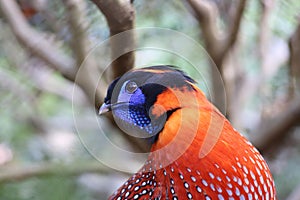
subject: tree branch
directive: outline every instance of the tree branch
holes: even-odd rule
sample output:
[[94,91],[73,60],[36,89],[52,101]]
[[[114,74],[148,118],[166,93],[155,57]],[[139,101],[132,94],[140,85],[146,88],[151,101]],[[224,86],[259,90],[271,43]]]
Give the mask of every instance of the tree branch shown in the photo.
[[225,40],[224,50],[223,51],[224,55],[222,56],[226,56],[225,55],[228,51],[235,43],[238,37],[238,33],[240,28],[242,18],[246,5],[246,0],[239,0],[239,2],[236,9],[235,14],[231,20],[230,19],[231,24],[230,24],[228,29],[228,33]]
[[74,81],[75,76],[76,72],[73,68],[74,64],[73,60],[67,57],[63,56],[64,55],[59,48],[57,48],[51,43],[43,37],[43,35],[34,29],[30,27],[25,18],[22,14],[15,0],[9,0],[11,1],[4,0],[0,0],[0,6],[2,13],[8,21],[16,37],[19,41],[21,43],[26,47],[32,52],[44,61],[51,67],[58,71],[66,78],[70,80]]
[[[135,11],[133,6],[130,0],[92,0],[98,7],[106,18],[110,31],[110,36],[121,33],[125,31],[131,30],[134,28],[135,16]],[[111,58],[117,58],[112,64],[112,73],[113,71],[112,79],[122,75],[134,67],[135,56],[134,52],[128,52],[128,49],[133,49],[135,46],[135,36],[134,31],[130,31],[120,40],[111,39]]]
[[217,27],[216,20],[219,16],[217,7],[213,3],[203,0],[187,0],[187,1],[191,8],[200,25],[207,50],[221,72],[222,72],[222,66],[224,58],[229,50],[234,44],[236,41],[239,29],[241,23],[241,19],[246,5],[246,0],[240,0],[235,12],[235,14],[231,20],[230,19],[231,23],[225,32],[220,31]]
[[[43,163],[24,166],[12,166],[2,167],[0,171],[0,184],[15,181],[19,181],[38,176],[47,176],[51,175],[68,176],[74,176],[86,173],[96,173],[109,174],[112,170],[98,162],[92,161],[93,162],[77,163],[71,163],[67,164],[61,163]],[[126,175],[131,175],[130,173],[122,172]]]
[[250,135],[250,139],[257,148],[262,151],[266,151],[271,148],[273,144],[277,144],[277,142],[281,141],[283,137],[285,137],[289,130],[295,126],[300,122],[300,98],[295,98],[294,100],[290,102],[288,106],[284,108],[280,114],[270,119],[264,120],[260,123],[261,124],[248,135]]
[[92,48],[90,44],[88,39],[87,32],[88,27],[87,20],[85,16],[85,7],[86,9],[85,1],[79,0],[65,0],[61,1],[63,2],[66,8],[67,12],[66,12],[71,31],[72,37],[71,45],[75,55],[75,57],[77,61],[77,67],[81,66],[80,65],[83,61],[87,57],[88,53]]
[[[223,108],[224,102],[228,100],[230,106],[230,100],[232,99],[229,95],[227,99],[226,99],[222,98],[225,96],[224,91],[224,87],[223,82],[219,81],[220,72],[225,84],[225,89],[228,93],[229,89],[226,85],[229,81],[227,76],[225,76],[224,69],[224,61],[229,52],[231,48],[235,43],[238,37],[238,33],[240,26],[242,17],[246,4],[246,0],[240,0],[232,17],[232,19],[227,20],[232,23],[230,23],[225,31],[219,30],[217,26],[217,18],[219,18],[218,7],[217,9],[216,4],[210,1],[202,0],[185,0],[192,9],[191,9],[200,25],[202,32],[203,37],[207,52],[211,57],[213,61],[211,64],[212,68],[217,67],[219,71],[212,69],[211,71],[212,87],[212,91],[213,103],[219,108]],[[227,115],[228,118],[228,112]]]
[[[134,49],[135,45],[135,32],[131,29],[134,29],[135,17],[135,11],[133,6],[130,0],[91,0],[100,10],[104,15],[108,24],[110,31],[111,58],[116,60],[111,63],[112,71],[112,76],[109,78],[113,79],[122,75],[128,71],[133,68],[135,59],[135,53],[132,51],[128,53],[128,49]],[[130,136],[127,134],[122,134],[123,137],[130,143],[132,147],[140,152],[148,152],[149,149],[145,143],[138,139]],[[112,36],[121,33],[127,31],[122,37],[117,39]]]
[[290,59],[289,57],[290,73],[290,86],[289,90],[290,96],[300,96],[300,16],[299,19],[299,23],[297,28],[290,38],[289,43]]
[[[187,0],[188,3],[192,9],[191,11],[192,11],[200,25],[202,31],[203,37],[205,43],[206,49],[214,61],[219,59],[221,55],[221,52],[219,46],[222,46],[223,42],[223,36],[219,35],[221,34],[217,27],[216,19],[218,18],[218,12],[217,8],[214,4],[207,1],[199,0]],[[219,66],[217,65],[217,67],[221,67]]]
[[[79,85],[81,89],[85,92],[90,102],[98,109],[104,97],[107,84],[101,79],[98,87],[96,87],[99,77],[94,76],[101,74],[94,71],[98,70],[94,60],[89,58],[85,64],[87,66],[81,71],[82,75],[78,76],[77,71],[81,63],[86,57],[90,48],[86,34],[87,27],[83,22],[84,18],[82,13],[83,8],[80,0],[65,0],[66,5],[68,5],[70,9],[69,16],[70,20],[70,24],[73,29],[73,46],[72,50],[76,53],[76,61],[65,55],[42,35],[42,33],[38,32],[29,25],[14,0],[8,1],[4,0],[0,0],[0,4],[3,14],[7,19],[14,33],[21,44],[28,48],[31,52],[42,60],[55,70],[61,73],[67,79]],[[81,16],[81,20],[77,21],[77,16]]]
[[[63,0],[63,2],[66,7],[68,20],[70,27],[72,35],[72,40],[71,44],[74,55],[76,62],[77,68],[81,67],[78,74],[77,73],[76,82],[83,90],[86,94],[89,100],[95,107],[98,110],[104,98],[107,84],[103,79],[99,79],[100,71],[100,65],[99,67],[93,54],[88,55],[92,48],[92,46],[88,38],[87,31],[88,28],[87,21],[85,14],[85,1],[81,0]],[[99,80],[99,87],[95,86]],[[82,65],[84,61],[84,66]]]
[[[297,125],[300,121],[300,97],[296,95],[290,95],[291,100],[287,106],[287,107],[282,110],[278,116],[269,119],[263,120],[257,128],[252,131],[252,135],[250,132],[250,138],[257,147],[262,151],[267,151],[284,138],[290,129]],[[288,57],[288,53],[285,53],[287,47],[275,48],[271,48],[278,50],[269,54],[265,54],[270,51],[266,50],[267,42],[267,37],[269,30],[265,30],[267,26],[271,8],[275,2],[262,0],[261,4],[264,11],[262,15],[261,24],[260,42],[261,42],[260,54],[262,61],[262,72],[258,81],[255,88],[259,88],[260,85],[266,82],[266,79],[271,77],[272,74],[274,74],[281,64],[285,62],[286,58]],[[300,52],[298,47],[300,43],[300,25],[295,32],[291,37],[289,42],[290,48],[290,77],[297,76],[297,69],[299,75],[300,70],[298,70],[300,65]]]

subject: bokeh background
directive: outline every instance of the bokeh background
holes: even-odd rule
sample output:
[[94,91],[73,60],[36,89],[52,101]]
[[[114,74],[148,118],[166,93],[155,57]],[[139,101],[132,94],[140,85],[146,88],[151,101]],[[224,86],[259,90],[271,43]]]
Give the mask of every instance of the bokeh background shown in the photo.
[[[112,79],[135,67],[158,64],[170,64],[178,66],[198,81],[199,85],[230,120],[235,128],[251,140],[258,148],[266,159],[275,179],[279,199],[295,200],[300,198],[300,8],[300,0],[235,0],[137,1],[117,0],[113,1],[85,0],[0,0],[0,200],[24,200],[28,199],[59,200],[84,200],[105,199],[142,164],[143,159],[116,155],[102,140],[96,139],[101,131],[116,146],[130,152],[145,152],[144,146],[138,141],[120,132],[109,117],[97,117],[96,113],[103,100],[107,86]],[[140,37],[138,31],[132,30],[120,41],[106,41],[111,36],[133,29],[146,27],[166,28],[185,35],[202,46],[209,56],[187,44],[183,38],[172,38],[171,43],[184,49],[186,53],[198,60],[202,70],[200,74],[179,56],[175,56],[162,51],[149,50],[130,52],[125,50],[137,46],[170,43],[170,35],[152,31]],[[110,159],[117,165],[122,165],[123,171],[112,169],[92,154],[87,144],[82,142],[83,138],[90,144],[98,147],[103,159]],[[108,65],[108,61],[116,55],[123,55]],[[101,46],[104,41],[109,45],[105,47]],[[221,77],[225,85],[218,83]],[[83,60],[86,67],[82,70]]]

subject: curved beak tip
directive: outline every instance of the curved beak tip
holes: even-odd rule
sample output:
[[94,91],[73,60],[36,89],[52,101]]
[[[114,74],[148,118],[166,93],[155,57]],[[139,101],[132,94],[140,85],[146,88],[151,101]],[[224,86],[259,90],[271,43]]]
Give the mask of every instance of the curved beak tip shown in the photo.
[[112,105],[103,103],[100,108],[98,114],[101,115],[105,113],[110,111],[111,110],[111,106]]

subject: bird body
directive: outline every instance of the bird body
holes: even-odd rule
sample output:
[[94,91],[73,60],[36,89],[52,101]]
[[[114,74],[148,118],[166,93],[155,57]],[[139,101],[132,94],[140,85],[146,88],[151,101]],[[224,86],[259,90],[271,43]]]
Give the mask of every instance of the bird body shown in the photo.
[[[149,134],[152,142],[151,151],[144,166],[117,190],[109,199],[220,199],[276,199],[276,193],[274,183],[269,168],[260,154],[250,142],[233,128],[228,120],[209,102],[193,80],[180,71],[168,66],[157,66],[133,70],[118,80],[120,86],[112,85],[105,100],[105,107],[114,110],[123,109],[123,113],[137,113],[136,107],[143,108],[146,117],[153,123],[152,128],[147,128],[139,123],[133,123],[130,129],[125,127],[126,131],[134,130],[135,125],[138,130],[143,130],[145,135]],[[132,124],[132,119],[125,118],[116,111],[115,121],[122,121],[121,126]],[[128,85],[128,81],[132,81],[136,84],[129,96],[124,95],[124,86]],[[142,102],[137,101],[134,97],[139,90],[145,98]],[[129,118],[136,117],[136,114],[129,114]],[[112,90],[115,90],[116,97],[114,99]],[[119,104],[127,104],[123,108]],[[153,83],[157,87],[150,87]],[[139,114],[144,112],[138,110]],[[159,118],[159,122],[154,121]],[[153,90],[148,91],[149,87]]]

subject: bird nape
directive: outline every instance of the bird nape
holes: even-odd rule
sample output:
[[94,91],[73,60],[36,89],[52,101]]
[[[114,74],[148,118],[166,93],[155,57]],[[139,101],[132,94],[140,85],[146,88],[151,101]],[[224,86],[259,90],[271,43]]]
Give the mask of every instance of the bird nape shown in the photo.
[[179,70],[171,66],[153,66],[144,68],[132,70],[114,81],[109,87],[104,103],[99,110],[100,115],[107,111],[112,111],[116,122],[122,130],[129,134],[149,140],[152,144],[150,153],[146,162],[142,168],[122,185],[109,199],[207,199],[266,199],[276,199],[276,192],[274,182],[269,169],[264,159],[252,144],[232,127],[230,123],[206,98],[200,89],[195,85],[195,81]]

